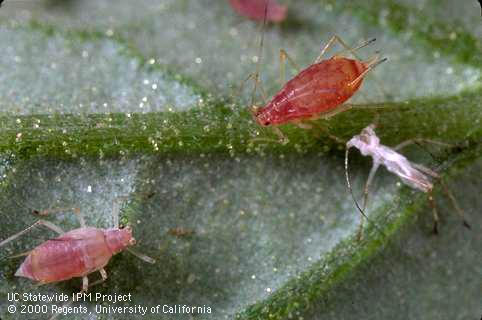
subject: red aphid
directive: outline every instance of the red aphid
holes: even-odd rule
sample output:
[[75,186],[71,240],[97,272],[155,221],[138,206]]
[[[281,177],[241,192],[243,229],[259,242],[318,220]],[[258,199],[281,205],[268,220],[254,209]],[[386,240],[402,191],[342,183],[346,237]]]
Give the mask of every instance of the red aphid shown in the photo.
[[287,11],[287,6],[278,4],[275,0],[229,0],[230,4],[235,11],[239,14],[253,20],[259,21],[263,21],[266,14],[266,21],[273,22],[281,22],[286,19]]
[[310,119],[314,119],[332,111],[353,96],[356,91],[360,88],[363,79],[355,81],[361,75],[369,69],[370,63],[347,58],[340,56],[335,56],[331,58],[309,66],[287,82],[279,92],[266,105],[255,112],[255,117],[258,123],[263,126],[276,125],[297,121]]
[[58,237],[47,241],[38,246],[31,251],[17,271],[15,275],[28,278],[41,283],[47,283],[63,281],[76,277],[84,277],[93,272],[98,271],[106,266],[112,256],[135,244],[135,240],[132,236],[132,230],[128,227],[121,229],[102,229],[91,227],[74,229]]

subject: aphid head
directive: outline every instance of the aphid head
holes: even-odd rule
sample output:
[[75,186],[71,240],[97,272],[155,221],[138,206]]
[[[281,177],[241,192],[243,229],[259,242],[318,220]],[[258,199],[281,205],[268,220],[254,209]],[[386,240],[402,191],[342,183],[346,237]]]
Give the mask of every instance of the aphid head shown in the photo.
[[264,127],[272,125],[276,125],[278,123],[277,118],[277,114],[270,111],[271,101],[269,104],[262,108],[258,108],[256,112],[253,112],[253,116],[258,124]]
[[119,228],[109,229],[105,231],[105,236],[107,245],[113,254],[117,253],[123,250],[128,247],[136,244],[136,240],[132,237],[132,230],[130,226],[125,226],[127,227]]
[[110,249],[109,240],[108,239],[107,232],[112,231],[117,231],[117,237],[113,241],[117,241],[117,245],[120,249],[116,251],[112,251],[114,254],[119,252],[125,250],[129,252],[138,258],[148,263],[154,264],[155,260],[148,256],[141,253],[135,252],[130,246],[136,245],[136,240],[132,236],[132,228],[128,225],[124,228],[121,224],[118,229],[111,229],[106,232],[106,241]]
[[270,115],[267,113],[260,112],[255,115],[256,122],[262,126],[269,126],[272,124],[272,120]]

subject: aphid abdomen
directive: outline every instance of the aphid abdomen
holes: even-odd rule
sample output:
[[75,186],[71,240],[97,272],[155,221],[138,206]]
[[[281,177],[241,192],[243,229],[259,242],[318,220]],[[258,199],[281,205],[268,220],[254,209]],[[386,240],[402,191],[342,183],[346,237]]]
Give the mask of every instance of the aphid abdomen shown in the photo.
[[81,277],[99,269],[105,266],[108,262],[112,255],[106,244],[103,230],[95,228],[79,228],[71,231],[55,239],[49,240],[37,247],[30,253],[17,271],[16,275],[26,277],[44,283],[54,282],[66,280],[75,277]]
[[332,58],[310,66],[289,81],[284,86],[263,109],[259,110],[256,116],[260,124],[265,125],[275,125],[298,120],[310,119],[331,111],[349,99],[361,86],[362,80],[352,85],[349,84],[356,79],[367,68],[360,62],[355,60],[344,58]]

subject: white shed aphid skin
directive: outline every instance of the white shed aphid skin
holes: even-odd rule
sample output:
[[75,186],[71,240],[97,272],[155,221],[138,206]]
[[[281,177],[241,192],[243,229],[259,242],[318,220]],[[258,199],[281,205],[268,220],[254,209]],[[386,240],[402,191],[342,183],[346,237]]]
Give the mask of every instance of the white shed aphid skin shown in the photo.
[[[437,173],[430,169],[410,161],[404,156],[397,151],[409,145],[419,142],[425,142],[443,146],[451,146],[444,143],[426,139],[414,139],[403,142],[393,148],[380,144],[380,140],[375,133],[375,125],[371,124],[346,143],[345,168],[346,181],[352,197],[358,210],[362,213],[359,236],[361,236],[363,225],[363,217],[367,217],[364,212],[367,204],[369,189],[376,172],[380,166],[385,166],[388,171],[398,176],[407,185],[415,189],[428,194],[429,203],[431,207],[434,221],[434,225],[433,229],[434,233],[438,233],[438,228],[439,218],[434,200],[432,194],[434,185],[433,180],[439,180],[443,190],[446,194],[451,202],[457,214],[461,216],[464,226],[471,228],[465,219],[463,213],[450,190]],[[348,157],[349,151],[353,147],[359,149],[362,155],[372,157],[373,161],[373,165],[365,184],[362,207],[359,205],[353,193],[348,172]]]

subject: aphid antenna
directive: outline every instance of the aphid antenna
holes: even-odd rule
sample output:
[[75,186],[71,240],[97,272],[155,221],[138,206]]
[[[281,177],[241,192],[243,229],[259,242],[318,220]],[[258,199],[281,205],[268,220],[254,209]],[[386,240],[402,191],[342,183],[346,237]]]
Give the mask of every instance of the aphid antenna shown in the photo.
[[382,63],[388,61],[388,58],[384,57],[386,58],[383,58],[375,62],[370,66],[372,69],[376,67]]
[[255,97],[257,90],[258,86],[261,63],[263,51],[265,32],[267,22],[268,4],[269,6],[268,0],[265,0],[265,4],[263,21],[261,29],[261,33],[260,44],[258,54],[258,58],[256,66],[256,71],[254,77],[254,86],[252,95],[251,106],[255,105]]
[[368,223],[372,224],[377,231],[383,236],[386,237],[385,233],[370,219],[368,217],[357,201],[353,191],[353,189],[351,185],[351,180],[349,174],[348,165],[348,161],[349,151],[352,147],[348,147],[346,150],[345,155],[345,176],[348,189],[355,204],[355,205],[364,218],[368,221]]
[[340,55],[348,51],[349,52],[356,58],[359,60],[361,60],[361,58],[354,52],[356,51],[363,48],[368,46],[376,42],[376,38],[373,38],[363,42],[355,47],[346,49],[339,52],[334,55]]
[[374,43],[375,41],[376,43],[376,38],[373,38],[368,40],[364,42],[363,42],[357,46],[351,49],[351,51],[356,51],[363,48],[368,46]]

